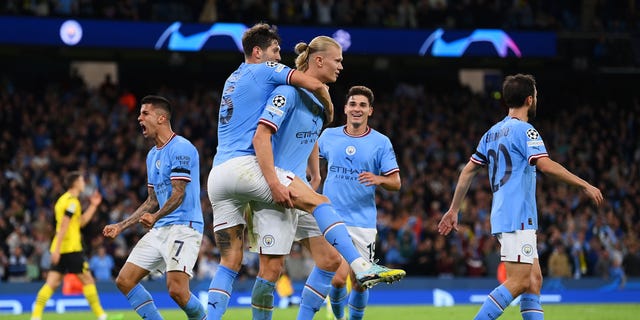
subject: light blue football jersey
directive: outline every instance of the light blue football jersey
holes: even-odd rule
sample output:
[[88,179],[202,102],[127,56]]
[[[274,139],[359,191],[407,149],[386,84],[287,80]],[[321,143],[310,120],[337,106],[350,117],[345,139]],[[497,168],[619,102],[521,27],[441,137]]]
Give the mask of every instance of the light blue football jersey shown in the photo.
[[491,214],[491,223],[492,233],[512,232],[518,230],[537,229],[538,225],[536,201],[536,169],[532,162],[536,159],[548,156],[543,140],[534,127],[529,123],[507,116],[488,130],[483,136],[478,145],[476,153],[472,155],[470,160],[478,164],[488,166],[488,173],[493,195]]
[[366,186],[358,181],[359,174],[363,172],[370,172],[377,175],[389,175],[399,171],[395,153],[389,138],[370,127],[363,135],[357,136],[348,135],[344,126],[326,129],[321,135],[318,142],[321,157],[327,160],[328,165],[327,176],[324,183],[323,194],[327,196],[344,221],[349,226],[367,228],[376,228],[377,212],[375,201],[375,194],[376,186]]
[[197,150],[191,142],[184,138],[175,134],[164,146],[159,148],[155,146],[148,152],[146,161],[148,181],[148,185],[154,189],[160,207],[164,206],[172,191],[171,180],[179,179],[187,181],[183,203],[179,207],[156,222],[154,227],[159,227],[178,224],[190,226],[202,233],[203,229],[203,217],[200,199],[200,187],[199,156]]
[[324,108],[314,95],[305,89],[284,85],[276,88],[270,96],[259,122],[267,125],[275,131],[272,140],[275,167],[289,170],[306,182],[306,170],[308,159],[321,132],[324,121]]
[[274,62],[266,62],[259,64],[252,64],[242,63],[239,68],[230,75],[224,85],[219,113],[218,132],[218,142],[217,151],[214,157],[213,165],[218,165],[230,159],[241,156],[255,154],[252,142],[259,118],[269,95],[277,86],[290,83],[290,78],[294,70],[282,64]]

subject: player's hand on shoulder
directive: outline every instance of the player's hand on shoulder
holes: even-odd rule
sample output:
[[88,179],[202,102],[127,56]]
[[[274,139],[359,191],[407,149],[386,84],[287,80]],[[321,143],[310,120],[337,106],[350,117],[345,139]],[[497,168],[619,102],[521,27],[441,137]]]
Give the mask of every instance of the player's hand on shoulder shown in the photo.
[[604,200],[603,196],[600,190],[594,186],[592,185],[588,185],[584,190],[589,197],[591,198],[594,203],[598,206],[602,205],[602,204]]
[[448,211],[448,212],[444,214],[441,220],[438,225],[438,232],[442,235],[447,235],[453,230],[458,231],[458,225],[457,227],[458,221],[457,222],[458,218],[457,212],[452,211]]

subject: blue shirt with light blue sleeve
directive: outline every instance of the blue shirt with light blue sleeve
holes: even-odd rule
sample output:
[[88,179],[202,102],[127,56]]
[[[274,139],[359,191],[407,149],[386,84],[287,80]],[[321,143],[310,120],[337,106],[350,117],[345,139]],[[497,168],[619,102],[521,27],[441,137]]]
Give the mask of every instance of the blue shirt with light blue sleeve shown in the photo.
[[305,182],[308,159],[321,132],[324,121],[324,110],[322,104],[307,89],[284,85],[276,88],[270,96],[259,122],[269,127],[275,132],[272,137],[272,143],[274,158],[274,166],[291,171]]
[[146,160],[148,180],[148,187],[153,188],[160,207],[164,206],[172,192],[171,180],[182,180],[187,181],[183,202],[172,212],[161,218],[154,224],[154,228],[172,225],[188,225],[203,234],[203,217],[200,199],[200,187],[199,156],[197,150],[191,142],[184,138],[174,134],[170,140],[162,147],[153,147],[149,152]]
[[328,197],[336,210],[348,226],[367,228],[376,228],[377,210],[375,203],[375,194],[376,186],[366,186],[358,181],[359,174],[363,172],[370,172],[377,175],[389,175],[399,171],[395,153],[389,138],[375,130],[368,128],[364,134],[357,136],[349,135],[344,127],[328,128],[323,132],[318,141],[320,157],[327,160],[328,169],[322,193]]
[[483,136],[479,143],[475,154],[471,156],[470,161],[480,165],[487,165],[490,183],[493,193],[491,213],[491,226],[493,234],[538,228],[536,200],[536,174],[535,161],[540,158],[549,156],[540,135],[532,125],[519,119],[508,116],[488,130]]
[[259,118],[269,95],[278,85],[289,84],[291,76],[294,70],[282,64],[275,62],[264,62],[266,63],[254,64],[242,63],[239,68],[230,75],[225,83],[221,99],[218,124],[218,142],[217,151],[214,157],[213,165],[218,165],[232,158],[248,155],[256,155],[252,144],[252,140],[256,130]]

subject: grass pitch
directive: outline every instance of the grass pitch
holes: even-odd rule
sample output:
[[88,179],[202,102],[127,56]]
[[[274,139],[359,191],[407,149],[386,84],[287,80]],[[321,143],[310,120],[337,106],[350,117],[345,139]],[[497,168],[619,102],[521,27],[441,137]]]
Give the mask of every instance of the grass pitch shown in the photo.
[[[367,308],[365,315],[366,320],[409,319],[440,320],[467,319],[472,319],[481,305],[460,305],[451,307],[415,306],[372,306]],[[563,320],[567,319],[598,320],[606,319],[625,320],[638,319],[640,312],[640,305],[636,304],[544,304],[545,320]],[[95,319],[91,312],[69,312],[64,314],[44,313],[43,320],[86,320]],[[223,319],[234,320],[251,319],[251,308],[230,308]],[[133,311],[125,310],[111,310],[109,314],[109,319],[118,320],[134,320],[141,319]],[[294,307],[287,309],[275,309],[272,319],[281,320],[295,319],[298,309]],[[165,319],[170,320],[187,319],[182,310],[172,309],[162,309],[161,313]],[[521,319],[518,306],[510,306],[499,319]],[[0,318],[4,320],[30,320],[30,314],[16,315],[0,314]],[[333,320],[323,307],[317,314],[314,320]]]

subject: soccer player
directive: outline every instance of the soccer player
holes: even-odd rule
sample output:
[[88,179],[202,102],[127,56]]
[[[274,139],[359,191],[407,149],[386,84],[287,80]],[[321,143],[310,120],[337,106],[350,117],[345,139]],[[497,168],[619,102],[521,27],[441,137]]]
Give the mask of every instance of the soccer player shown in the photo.
[[[316,264],[305,285],[298,319],[311,319],[320,307],[329,291],[331,280],[341,261],[331,246],[341,253],[356,272],[356,278],[363,287],[370,287],[381,281],[389,282],[403,278],[404,270],[391,270],[365,260],[355,247],[344,224],[331,205],[328,198],[315,192],[301,177],[306,177],[307,160],[313,152],[311,170],[319,173],[316,141],[325,121],[324,112],[318,102],[306,91],[289,86],[279,86],[270,96],[259,124],[253,141],[258,162],[265,179],[273,195],[275,204],[255,205],[254,224],[259,236],[260,270],[252,296],[254,319],[270,319],[273,306],[273,291],[274,283],[282,269],[285,254],[289,253],[294,235],[310,250]],[[303,43],[296,44],[296,65],[297,69],[326,83],[334,83],[342,69],[342,47],[330,37],[320,36],[313,39],[309,44]],[[286,208],[296,207],[294,214],[287,214]],[[298,218],[297,224],[291,223],[285,220]],[[299,213],[299,209],[312,215]]]
[[514,298],[521,295],[520,309],[523,319],[528,320],[545,318],[540,301],[540,291],[542,284],[542,276],[538,258],[536,232],[538,226],[536,202],[536,169],[549,176],[579,188],[598,206],[602,204],[603,198],[600,190],[570,172],[561,165],[550,159],[541,136],[528,121],[535,117],[537,106],[537,91],[535,79],[532,75],[517,74],[507,76],[503,83],[503,99],[509,110],[507,116],[488,130],[481,139],[476,150],[460,174],[450,207],[441,220],[438,226],[439,234],[446,235],[457,228],[459,209],[473,179],[483,166],[487,166],[490,185],[493,193],[491,216],[491,231],[498,239],[501,245],[501,259],[505,264],[507,277],[505,282],[490,293],[474,319],[497,319]]
[[100,303],[94,279],[91,273],[83,251],[80,229],[90,222],[95,212],[102,200],[100,193],[96,190],[90,197],[90,205],[83,214],[78,196],[84,191],[86,185],[83,175],[77,171],[72,171],[65,176],[64,183],[68,190],[56,201],[55,208],[56,232],[50,247],[52,268],[47,275],[46,281],[38,293],[34,304],[31,320],[40,320],[47,302],[60,285],[63,279],[63,274],[70,273],[76,274],[83,285],[83,292],[93,312],[98,319],[103,320],[108,318]]
[[226,310],[232,290],[232,285],[241,267],[243,253],[244,227],[246,223],[243,216],[244,209],[250,200],[271,201],[270,190],[265,184],[256,162],[252,139],[269,94],[279,85],[288,84],[305,88],[313,92],[328,110],[333,110],[328,90],[322,82],[279,63],[280,59],[280,38],[275,28],[263,23],[258,23],[245,32],[242,39],[245,61],[226,80],[222,96],[218,122],[218,144],[207,186],[209,198],[212,204],[214,223],[214,237],[221,256],[220,265],[209,287],[207,314],[209,319],[220,319]]
[[[328,168],[322,194],[327,196],[345,222],[354,243],[362,256],[372,261],[375,255],[376,225],[377,211],[375,203],[375,192],[377,185],[389,191],[398,191],[401,186],[401,180],[394,150],[390,140],[384,135],[368,126],[368,120],[373,112],[374,93],[366,86],[354,86],[349,89],[344,110],[346,117],[346,126],[325,129],[318,141],[320,157],[326,159]],[[347,300],[346,279],[350,271],[347,263],[343,263],[333,279],[330,297],[333,313],[337,319],[344,319],[344,311]],[[362,319],[368,299],[368,291],[355,281],[355,274],[351,275],[353,287],[349,299],[349,319]]]
[[141,107],[138,119],[144,137],[153,141],[155,145],[148,152],[146,160],[148,181],[147,185],[148,197],[129,217],[118,223],[105,226],[103,233],[105,237],[115,238],[124,230],[138,222],[150,229],[136,244],[116,280],[116,285],[127,298],[134,310],[144,319],[162,319],[162,318],[149,293],[139,282],[153,270],[165,271],[169,295],[182,308],[189,319],[206,319],[205,309],[195,295],[190,292],[189,281],[193,274],[193,268],[197,259],[203,235],[203,216],[200,202],[199,155],[193,144],[173,131],[171,125],[172,107],[168,100],[160,96],[146,96],[141,101]]

